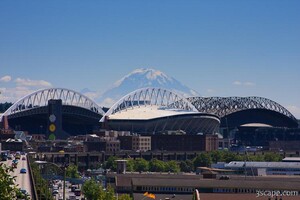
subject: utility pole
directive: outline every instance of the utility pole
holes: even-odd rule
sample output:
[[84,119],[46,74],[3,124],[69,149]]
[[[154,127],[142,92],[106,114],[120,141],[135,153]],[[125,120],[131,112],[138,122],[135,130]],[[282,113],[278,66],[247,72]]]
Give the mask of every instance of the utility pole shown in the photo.
[[64,177],[63,184],[63,200],[65,200],[65,189],[66,175],[66,166],[64,163],[63,170],[64,175],[63,179]]

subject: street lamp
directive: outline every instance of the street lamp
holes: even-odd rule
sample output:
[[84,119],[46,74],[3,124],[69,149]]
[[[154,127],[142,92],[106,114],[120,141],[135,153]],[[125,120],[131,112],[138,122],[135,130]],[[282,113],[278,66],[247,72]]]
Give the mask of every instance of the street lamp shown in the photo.
[[[63,200],[65,200],[65,190],[66,174],[66,164],[64,164],[63,169]],[[51,162],[43,161],[37,160],[39,161],[34,161],[34,163],[43,165],[44,164],[50,164],[55,166],[59,168],[60,169],[62,168],[56,164]]]

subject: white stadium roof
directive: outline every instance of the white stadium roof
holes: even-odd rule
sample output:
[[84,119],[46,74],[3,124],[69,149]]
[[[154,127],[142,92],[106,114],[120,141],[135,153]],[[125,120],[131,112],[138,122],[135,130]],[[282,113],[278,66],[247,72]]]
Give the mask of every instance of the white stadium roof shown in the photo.
[[155,118],[171,116],[186,114],[191,114],[200,113],[198,112],[185,110],[175,109],[166,109],[158,106],[152,105],[153,106],[146,105],[148,106],[142,106],[133,108],[129,108],[113,114],[109,116],[109,119],[122,119],[127,120],[125,119],[136,120],[140,120],[155,119]]

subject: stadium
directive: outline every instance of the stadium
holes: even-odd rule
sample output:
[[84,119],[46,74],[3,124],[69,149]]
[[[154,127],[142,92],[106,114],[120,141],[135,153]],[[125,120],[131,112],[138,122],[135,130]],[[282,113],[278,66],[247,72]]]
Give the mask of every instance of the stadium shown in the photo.
[[92,100],[85,96],[72,90],[61,88],[47,88],[49,89],[39,90],[20,99],[1,115],[1,122],[2,129],[10,128],[14,130],[19,130],[28,131],[29,134],[43,134],[48,135],[53,134],[58,138],[64,138],[71,136],[82,134],[88,134],[94,131],[103,128],[107,130],[128,131],[134,133],[151,135],[154,134],[166,134],[172,132],[182,132],[186,134],[214,134],[223,129],[225,134],[238,127],[263,125],[269,127],[299,128],[296,118],[289,111],[279,104],[271,100],[260,97],[194,97],[186,98],[172,91],[161,88],[142,88],[127,94],[118,101],[106,112]]
[[47,136],[54,134],[56,138],[66,138],[72,135],[85,134],[90,133],[94,130],[100,128],[99,119],[105,114],[101,107],[87,97],[75,91],[63,88],[49,88],[47,89],[39,90],[22,98],[16,102],[1,115],[0,119],[3,129],[9,129],[26,131],[30,134],[44,134]]
[[188,134],[210,134],[218,132],[220,122],[220,118],[213,114],[203,113],[199,112],[187,99],[169,90],[158,88],[143,88],[135,91],[123,97],[109,109],[101,120],[107,128],[115,130],[126,131],[142,134],[161,134],[166,133],[169,131],[182,131]]

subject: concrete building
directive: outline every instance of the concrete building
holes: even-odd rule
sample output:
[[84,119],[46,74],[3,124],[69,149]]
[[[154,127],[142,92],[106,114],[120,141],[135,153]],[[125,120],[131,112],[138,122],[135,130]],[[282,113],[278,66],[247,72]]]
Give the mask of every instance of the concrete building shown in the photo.
[[[192,199],[193,192],[197,189],[200,193],[200,199],[209,200],[251,200],[257,198],[257,191],[289,191],[291,195],[282,199],[294,200],[299,199],[299,194],[300,182],[299,178],[289,177],[263,177],[249,178],[245,179],[244,176],[234,176],[227,180],[220,179],[219,175],[215,178],[205,179],[201,175],[189,174],[145,173],[127,173],[125,174],[107,174],[107,184],[111,185],[117,193],[132,193],[136,199],[140,199],[145,192],[152,193],[161,198],[175,199]],[[260,198],[266,200],[269,198],[265,196]]]
[[120,141],[118,140],[106,140],[106,152],[116,152],[120,151]]
[[226,163],[224,168],[227,169],[233,170],[238,174],[245,174],[249,176],[261,176],[278,175],[291,176],[295,176],[299,177],[300,175],[300,162],[249,162],[237,161],[233,161],[227,164]]
[[151,149],[151,138],[150,136],[146,136],[134,135],[136,136],[132,136],[132,150],[135,151],[150,151]]
[[25,149],[25,145],[23,141],[20,139],[8,139],[4,142],[2,142],[2,148],[3,150],[18,151],[23,151]]
[[217,150],[218,148],[218,136],[216,135],[212,135],[208,134],[206,135],[152,135],[151,138],[151,146],[152,150],[158,150],[177,151],[208,151]]

